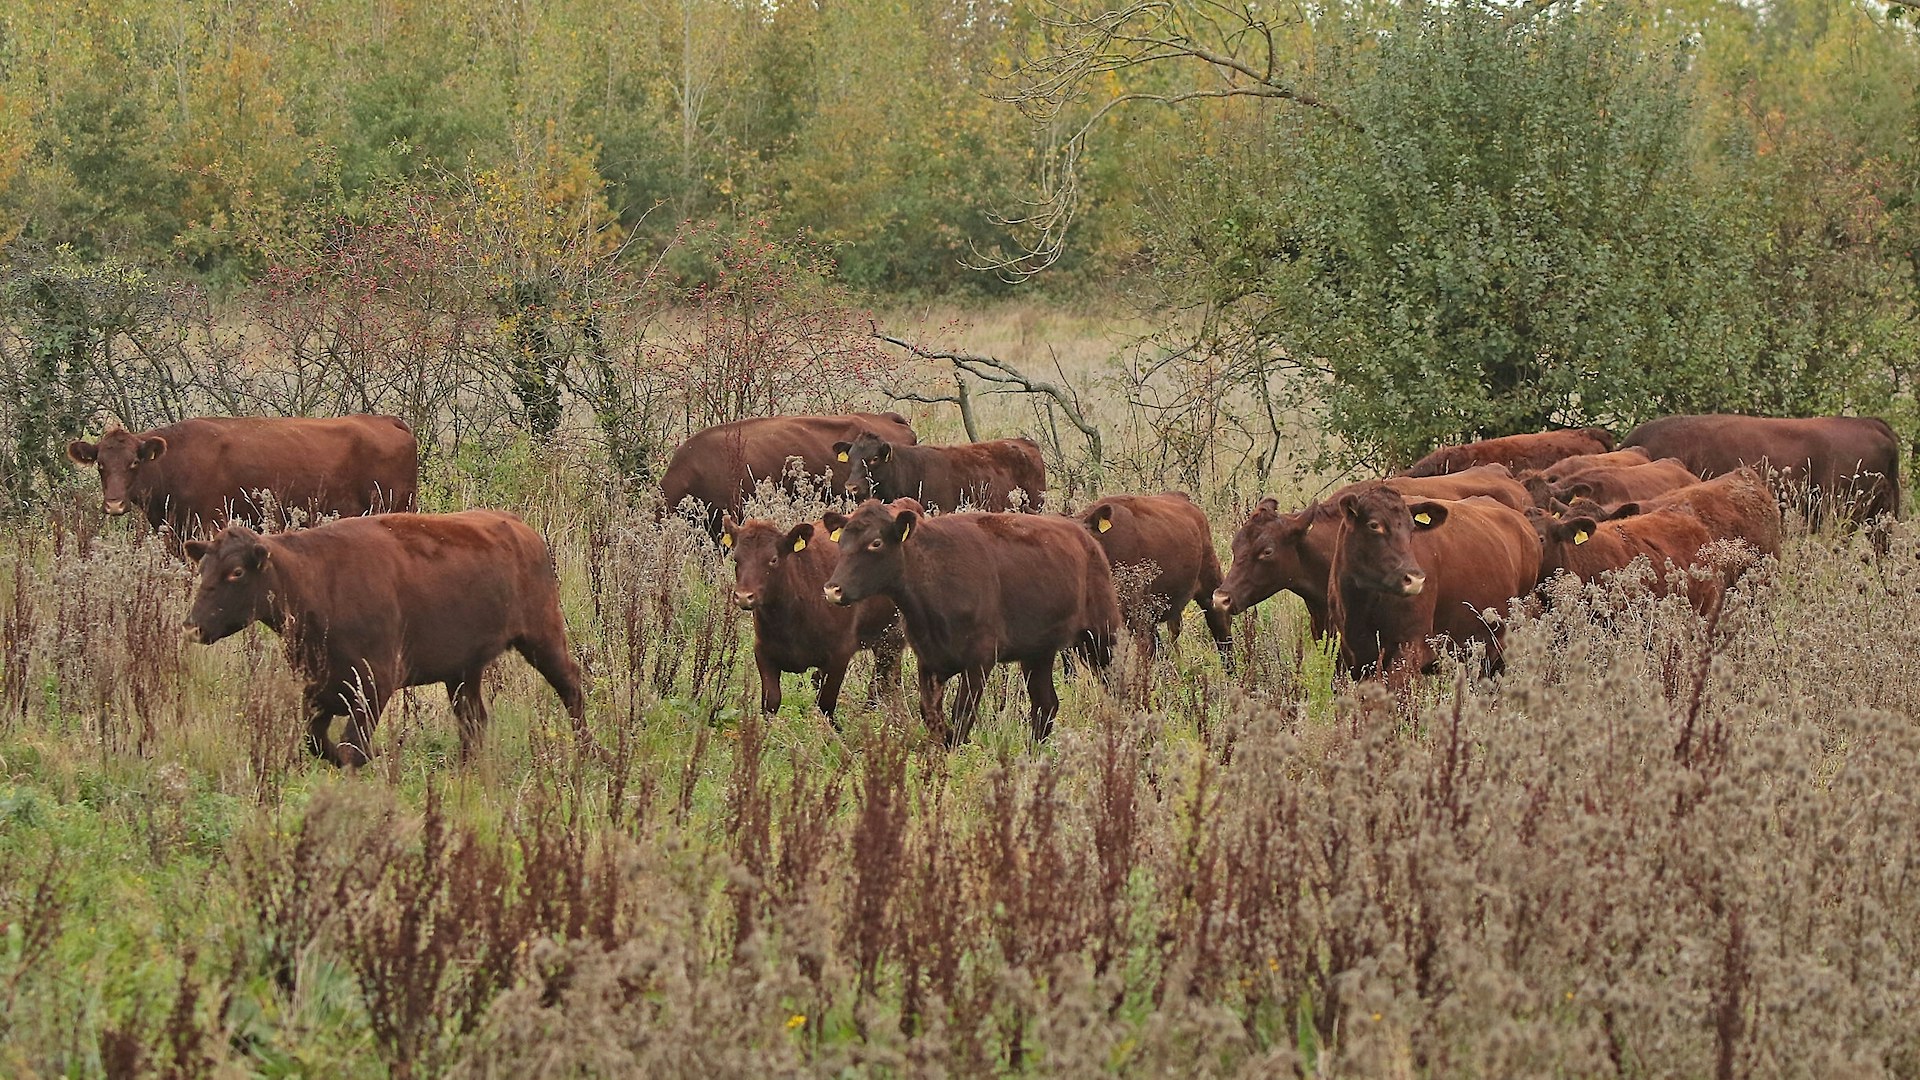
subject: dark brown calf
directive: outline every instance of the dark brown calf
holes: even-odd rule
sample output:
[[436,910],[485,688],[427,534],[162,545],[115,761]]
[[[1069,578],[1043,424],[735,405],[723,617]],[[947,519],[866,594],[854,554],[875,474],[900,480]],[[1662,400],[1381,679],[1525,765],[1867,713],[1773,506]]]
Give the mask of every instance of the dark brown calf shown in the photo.
[[885,687],[897,691],[904,641],[894,603],[879,595],[847,608],[827,603],[822,589],[839,562],[839,549],[825,526],[805,522],[785,531],[764,518],[737,524],[729,517],[724,520],[722,541],[735,561],[736,583],[732,598],[738,607],[752,614],[755,634],[755,659],[761,683],[763,712],[776,713],[781,703],[780,673],[816,670],[817,708],[832,718],[848,667],[857,650],[872,650],[876,663],[872,698],[876,701]]
[[1376,675],[1403,687],[1414,672],[1428,669],[1437,658],[1428,638],[1444,635],[1457,644],[1486,642],[1486,670],[1499,669],[1503,623],[1482,621],[1481,613],[1488,609],[1504,614],[1510,599],[1526,595],[1536,584],[1539,571],[1539,540],[1523,514],[1484,496],[1457,502],[1408,499],[1383,486],[1340,498],[1341,525],[1330,578],[1330,617],[1339,634],[1342,666],[1354,679]]
[[1031,439],[1017,438],[948,446],[900,446],[868,433],[847,442],[836,443],[833,449],[850,460],[847,493],[855,499],[914,499],[927,508],[951,513],[964,505],[980,511],[1007,511],[1015,508],[1010,493],[1020,489],[1025,497],[1020,509],[1033,511],[1042,503],[1046,484],[1045,464],[1038,447]]
[[1676,567],[1686,571],[1684,588],[1694,609],[1704,615],[1718,603],[1726,585],[1723,573],[1701,561],[1700,551],[1715,539],[1702,521],[1684,510],[1661,510],[1617,520],[1599,521],[1585,515],[1562,519],[1543,517],[1534,522],[1541,544],[1540,581],[1545,583],[1564,570],[1584,582],[1592,582],[1609,573],[1624,569],[1643,556],[1650,564],[1654,575],[1649,585],[1657,597],[1672,593],[1671,573]]
[[1715,540],[1743,540],[1760,555],[1777,556],[1781,549],[1782,519],[1780,505],[1763,477],[1752,467],[1745,467],[1648,499],[1605,507],[1589,499],[1576,499],[1564,507],[1562,517],[1588,516],[1603,521],[1663,510],[1684,510],[1700,520]]
[[761,479],[769,479],[788,492],[797,490],[789,475],[789,459],[798,459],[804,472],[813,478],[825,477],[830,494],[844,493],[849,468],[844,459],[837,459],[833,445],[863,432],[874,432],[895,443],[912,445],[917,439],[904,416],[890,412],[811,416],[780,416],[748,419],[706,428],[690,436],[675,450],[660,481],[667,510],[678,511],[687,497],[700,502],[700,514],[709,534],[718,539],[723,515],[741,518],[743,502]]
[[115,427],[94,443],[76,439],[67,446],[71,461],[100,470],[103,510],[113,516],[138,508],[154,529],[170,528],[178,540],[214,533],[231,521],[264,524],[270,510],[257,493],[267,492],[280,510],[349,517],[413,507],[418,485],[418,447],[411,427],[395,416],[359,415],[335,418],[194,418],[136,435]]
[[[188,541],[186,554],[200,563],[200,581],[186,625],[186,640],[211,645],[259,621],[282,636],[290,663],[307,681],[304,697],[311,752],[337,764],[361,764],[369,757],[371,733],[388,699],[401,687],[443,683],[459,723],[463,759],[477,747],[489,717],[481,694],[484,669],[508,647],[517,651],[544,676],[560,696],[583,742],[587,742],[579,671],[569,654],[556,577],[543,539],[520,519],[505,512],[479,510],[444,515],[396,514],[339,520],[312,529],[262,536],[240,525],[229,526],[209,541]],[[333,717],[347,717],[343,741],[336,746],[328,737]]]
[[1899,441],[1884,420],[1868,417],[1774,418],[1709,414],[1665,417],[1642,425],[1628,434],[1624,445],[1644,447],[1652,456],[1680,458],[1696,475],[1707,479],[1746,466],[1777,470],[1783,485],[1790,489],[1811,488],[1811,503],[1817,520],[1824,501],[1837,502],[1845,515],[1863,521],[1883,513],[1898,516],[1900,495],[1898,476]]
[[1399,477],[1348,485],[1328,498],[1294,514],[1279,514],[1276,500],[1264,499],[1232,540],[1233,561],[1226,578],[1213,597],[1214,608],[1230,615],[1249,609],[1283,589],[1299,594],[1308,611],[1312,635],[1319,639],[1331,631],[1328,612],[1328,583],[1340,517],[1339,500],[1348,494],[1357,494],[1382,484],[1403,496],[1459,500],[1483,495],[1519,511],[1528,504],[1527,494],[1503,464],[1471,468],[1457,473],[1427,477]]
[[[1021,514],[961,513],[927,518],[910,499],[890,505],[868,500],[849,517],[829,513],[822,524],[840,532],[841,560],[823,592],[832,603],[851,604],[879,594],[891,598],[901,611],[907,639],[917,658],[921,714],[931,733],[951,747],[966,742],[990,671],[1001,662],[1021,664],[1031,705],[1030,724],[1035,740],[1047,738],[1060,705],[1053,679],[1054,659],[1065,649],[1080,649],[1096,667],[1105,668],[1122,623],[1106,556],[1087,530],[1070,518]],[[950,728],[942,705],[945,684],[956,675],[961,677]]]
[[1612,450],[1615,445],[1611,434],[1602,428],[1592,427],[1515,435],[1437,449],[1403,472],[1403,476],[1422,477],[1450,473],[1485,464],[1503,464],[1514,470],[1538,470],[1570,456],[1602,453]]
[[1690,472],[1678,458],[1663,458],[1646,464],[1586,470],[1551,488],[1551,498],[1564,503],[1582,497],[1603,504],[1612,504],[1653,498],[1700,482],[1700,478]]
[[1154,576],[1143,585],[1142,610],[1122,612],[1149,653],[1154,647],[1153,625],[1163,623],[1177,640],[1184,608],[1190,603],[1200,606],[1223,661],[1231,667],[1231,621],[1228,613],[1214,609],[1211,598],[1223,579],[1207,516],[1182,492],[1169,492],[1157,495],[1114,495],[1097,501],[1078,516],[1103,549],[1113,570],[1152,564]]

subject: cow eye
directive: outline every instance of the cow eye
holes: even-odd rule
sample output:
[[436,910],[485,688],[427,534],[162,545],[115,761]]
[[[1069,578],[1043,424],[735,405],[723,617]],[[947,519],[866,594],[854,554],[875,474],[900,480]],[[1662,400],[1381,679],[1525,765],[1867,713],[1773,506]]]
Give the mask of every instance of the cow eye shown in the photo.
[[1256,558],[1260,560],[1270,560],[1273,556],[1274,552],[1272,548],[1268,547],[1260,551]]
[[1369,530],[1375,533],[1384,533],[1385,529],[1383,524],[1377,521],[1369,521],[1368,526]]
[[231,581],[237,581],[244,577],[246,570],[242,567],[236,567],[228,572],[226,576],[226,580]]
[[878,551],[884,546],[882,538],[875,538],[866,545],[868,549]]
[[778,562],[778,557],[776,556],[767,560],[767,566],[772,567],[776,566]]

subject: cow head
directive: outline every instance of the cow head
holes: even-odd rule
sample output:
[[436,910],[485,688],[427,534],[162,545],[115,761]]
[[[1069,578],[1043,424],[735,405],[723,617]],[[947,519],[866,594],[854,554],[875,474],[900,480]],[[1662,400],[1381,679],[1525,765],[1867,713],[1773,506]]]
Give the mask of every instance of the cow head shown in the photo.
[[1342,496],[1338,505],[1347,526],[1341,553],[1343,569],[1340,583],[1369,591],[1409,597],[1418,595],[1426,585],[1426,574],[1415,559],[1411,543],[1414,531],[1441,527],[1449,514],[1445,502],[1426,500],[1409,504],[1403,497],[1385,487]]
[[199,564],[200,579],[185,626],[184,640],[209,645],[240,631],[256,620],[271,621],[272,598],[264,576],[270,561],[270,551],[259,535],[242,525],[231,525],[207,541],[189,540],[184,545],[187,556]]
[[729,514],[723,519],[721,540],[735,563],[736,583],[733,594],[734,604],[743,611],[753,611],[766,602],[772,578],[786,559],[817,543],[815,524],[802,523],[784,531],[767,519],[754,519],[737,524]]
[[1568,565],[1574,548],[1582,546],[1592,541],[1598,531],[1598,523],[1594,517],[1582,515],[1565,518],[1542,518],[1532,522],[1542,544],[1541,581],[1546,580]]
[[1549,508],[1553,501],[1553,485],[1555,481],[1546,471],[1530,473],[1520,480],[1535,507]]
[[1115,525],[1116,505],[1112,503],[1103,503],[1082,514],[1078,520],[1098,539],[1111,532]]
[[888,481],[894,456],[892,444],[870,432],[862,432],[851,442],[836,442],[833,448],[837,460],[848,462],[849,471],[846,486],[847,494],[857,500],[885,498],[883,493],[891,489]]
[[1231,545],[1232,562],[1222,583],[1210,598],[1215,609],[1231,615],[1249,609],[1283,589],[1313,588],[1302,560],[1313,561],[1306,547],[1308,533],[1317,515],[1314,508],[1282,515],[1275,499],[1265,498],[1234,536]]
[[904,498],[891,505],[868,499],[850,516],[829,513],[822,520],[830,534],[838,537],[840,561],[823,589],[827,600],[843,607],[884,592],[898,584],[904,575],[905,548],[925,516],[918,503]]
[[120,428],[114,428],[103,434],[97,444],[75,439],[67,447],[68,456],[76,465],[97,467],[101,477],[103,510],[110,515],[120,515],[127,511],[132,488],[143,465],[153,462],[167,451],[167,441],[161,436],[140,437]]

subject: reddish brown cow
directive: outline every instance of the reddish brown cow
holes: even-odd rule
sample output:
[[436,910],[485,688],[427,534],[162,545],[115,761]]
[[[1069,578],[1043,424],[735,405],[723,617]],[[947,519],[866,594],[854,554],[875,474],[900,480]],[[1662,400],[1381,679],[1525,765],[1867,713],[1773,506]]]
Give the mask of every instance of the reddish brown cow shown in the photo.
[[789,472],[789,460],[798,458],[806,475],[825,478],[830,494],[844,493],[850,465],[835,455],[834,443],[870,431],[898,444],[913,445],[917,439],[904,416],[890,412],[811,416],[782,416],[748,419],[707,428],[693,434],[675,450],[660,481],[666,509],[677,511],[688,497],[702,503],[705,528],[717,541],[723,515],[740,519],[744,501],[761,479],[769,479],[790,492],[796,489]]
[[1510,599],[1526,595],[1537,584],[1540,542],[1523,514],[1484,496],[1457,502],[1407,499],[1383,486],[1340,498],[1341,526],[1330,577],[1331,620],[1340,634],[1342,666],[1353,678],[1381,675],[1398,686],[1437,659],[1428,638],[1442,635],[1461,645],[1477,640],[1487,644],[1486,669],[1499,669],[1502,624],[1483,621],[1481,614],[1486,608],[1504,613]]
[[[989,673],[1000,662],[1021,663],[1031,706],[1030,725],[1035,740],[1047,738],[1060,705],[1053,679],[1054,660],[1062,650],[1078,649],[1099,669],[1108,665],[1122,623],[1106,556],[1087,530],[1073,519],[1048,515],[965,513],[926,517],[911,499],[888,505],[868,500],[849,517],[827,514],[822,523],[841,534],[842,558],[824,590],[828,600],[844,606],[881,594],[896,602],[917,661],[921,714],[931,733],[951,747],[967,741]],[[956,675],[960,678],[950,727],[943,708],[944,685]]]
[[1577,430],[1569,429],[1509,436],[1437,449],[1403,472],[1403,476],[1422,477],[1457,472],[1479,465],[1498,463],[1515,470],[1541,469],[1570,456],[1601,453],[1613,450],[1614,442],[1610,433],[1601,428],[1591,427]]
[[[304,698],[311,752],[337,764],[361,764],[369,758],[371,732],[391,695],[401,687],[443,683],[459,723],[463,759],[476,750],[489,717],[482,696],[482,673],[497,655],[512,647],[540,672],[558,693],[582,741],[588,743],[579,671],[569,653],[555,573],[543,538],[518,518],[505,512],[480,510],[443,515],[395,514],[340,520],[305,530],[263,536],[233,524],[208,541],[188,541],[186,553],[200,564],[200,581],[186,625],[186,640],[211,645],[259,621],[282,636],[290,663],[306,680]],[[343,741],[336,745],[328,737],[334,717],[347,717]]]
[[1340,516],[1339,500],[1348,494],[1356,494],[1382,484],[1404,496],[1457,500],[1483,495],[1519,511],[1529,505],[1526,493],[1504,465],[1489,465],[1443,476],[1390,478],[1384,481],[1366,481],[1341,488],[1327,499],[1292,514],[1279,514],[1276,500],[1265,499],[1232,540],[1233,563],[1225,579],[1212,598],[1215,609],[1230,615],[1253,607],[1279,591],[1288,589],[1301,597],[1309,614],[1311,632],[1317,639],[1330,632],[1328,612],[1328,582]]
[[136,434],[115,427],[96,442],[71,441],[67,454],[77,464],[99,468],[104,511],[115,516],[137,507],[155,529],[170,528],[178,539],[213,533],[232,521],[264,524],[270,512],[258,493],[267,492],[277,509],[346,517],[413,508],[418,484],[418,448],[412,429],[396,416],[360,415],[335,418],[197,418]]
[[1772,418],[1731,415],[1687,415],[1666,417],[1642,425],[1628,434],[1625,445],[1644,447],[1654,457],[1678,457],[1698,476],[1708,479],[1747,465],[1778,471],[1782,482],[1792,488],[1811,488],[1816,519],[1824,501],[1838,502],[1847,516],[1864,521],[1883,513],[1898,516],[1900,495],[1898,477],[1899,445],[1887,422],[1873,417]]
[[1579,474],[1592,469],[1623,467],[1647,464],[1650,460],[1643,449],[1629,448],[1605,453],[1573,456],[1539,470],[1529,472],[1517,478],[1527,491],[1533,506],[1545,508],[1552,498],[1551,489],[1574,478]]
[[1156,495],[1118,495],[1102,498],[1078,516],[1106,553],[1110,566],[1117,570],[1151,564],[1154,576],[1143,585],[1140,610],[1123,612],[1149,653],[1154,647],[1153,625],[1164,622],[1173,637],[1178,637],[1183,609],[1190,603],[1199,605],[1224,663],[1231,665],[1231,620],[1227,613],[1215,610],[1210,599],[1223,580],[1207,517],[1186,493],[1174,491]]
[[1715,539],[1745,541],[1760,555],[1777,556],[1781,548],[1782,518],[1779,503],[1760,474],[1749,466],[1704,481],[1664,493],[1653,498],[1606,507],[1588,499],[1577,499],[1562,506],[1562,517],[1589,516],[1601,521],[1629,517],[1646,512],[1683,509],[1700,520]]
[[929,509],[951,512],[965,505],[981,511],[1007,511],[1015,508],[1010,493],[1020,489],[1025,497],[1020,509],[1031,510],[1040,506],[1046,486],[1046,467],[1038,447],[1031,439],[1017,438],[948,446],[896,446],[877,436],[864,434],[849,442],[836,443],[833,451],[851,458],[846,493],[857,499],[914,499]]
[[1649,499],[1700,482],[1700,478],[1687,469],[1678,458],[1665,458],[1640,465],[1586,470],[1551,488],[1548,506],[1555,500],[1566,503],[1579,497],[1606,504]]
[[1657,597],[1672,593],[1670,576],[1675,567],[1687,570],[1684,587],[1694,609],[1704,615],[1718,603],[1726,587],[1723,573],[1701,561],[1700,550],[1715,539],[1702,521],[1686,511],[1669,509],[1603,522],[1584,515],[1563,519],[1543,517],[1534,522],[1541,544],[1540,580],[1543,584],[1564,570],[1584,582],[1596,581],[1604,575],[1627,568],[1638,559],[1646,558],[1653,571],[1650,587]]
[[857,650],[873,651],[876,663],[872,698],[876,701],[885,687],[897,688],[904,641],[895,604],[884,596],[875,596],[850,607],[833,606],[824,599],[823,588],[839,562],[839,549],[826,527],[804,522],[786,531],[764,518],[736,524],[730,516],[724,520],[722,541],[735,560],[736,582],[733,594],[735,605],[752,614],[755,634],[755,660],[761,682],[763,712],[776,713],[781,703],[780,673],[816,670],[817,707],[832,718],[848,667]]

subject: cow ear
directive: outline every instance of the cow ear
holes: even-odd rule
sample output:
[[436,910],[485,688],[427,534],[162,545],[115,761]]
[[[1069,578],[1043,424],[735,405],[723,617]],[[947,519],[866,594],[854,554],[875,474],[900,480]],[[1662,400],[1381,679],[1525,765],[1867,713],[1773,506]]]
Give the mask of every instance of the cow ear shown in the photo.
[[890,443],[881,441],[872,456],[873,461],[879,463],[890,461],[892,448]]
[[1111,505],[1097,507],[1085,520],[1085,524],[1090,528],[1099,533],[1104,533],[1112,528],[1113,509]]
[[98,449],[96,444],[82,440],[74,440],[67,445],[67,453],[70,459],[76,464],[85,466],[97,463]]
[[184,545],[185,554],[193,562],[198,563],[212,547],[208,542],[199,540],[187,540]]
[[829,539],[837,543],[846,524],[847,520],[846,516],[837,512],[830,511],[822,515],[822,523],[828,531]]
[[1615,447],[1615,438],[1609,430],[1599,427],[1588,427],[1583,430],[1584,434],[1592,438],[1610,451]]
[[795,553],[805,550],[815,533],[815,526],[811,523],[800,523],[788,532],[784,540],[784,550]]
[[1408,509],[1416,527],[1420,529],[1430,529],[1439,527],[1446,521],[1449,513],[1448,507],[1443,503],[1435,501],[1424,501],[1410,505]]
[[1340,497],[1338,505],[1342,512],[1348,517],[1356,520],[1360,517],[1357,497],[1351,493]]
[[730,549],[734,546],[739,525],[729,512],[723,515],[721,526],[722,532],[719,539],[722,546]]
[[1642,506],[1636,502],[1628,502],[1620,505],[1608,514],[1606,520],[1617,520],[1638,515],[1643,512]]
[[920,515],[912,510],[902,510],[893,517],[893,527],[894,539],[896,543],[904,543],[910,535],[914,527],[919,521]]
[[246,564],[250,570],[257,571],[266,565],[269,560],[270,552],[266,545],[256,542],[247,554]]
[[1584,544],[1591,539],[1597,527],[1596,522],[1590,517],[1583,516],[1565,520],[1560,524],[1560,531],[1564,539],[1568,539],[1576,546]]
[[840,441],[833,444],[832,449],[836,456],[837,461],[844,463],[850,461],[850,451],[852,447],[852,443],[845,441]]
[[169,446],[163,436],[152,436],[140,442],[137,453],[139,460],[146,461],[151,461],[165,454]]
[[1580,498],[1591,498],[1594,490],[1591,483],[1583,481],[1570,485],[1563,494],[1569,501]]
[[1277,500],[1271,497],[1266,497],[1261,499],[1257,505],[1257,511],[1270,514],[1278,514],[1278,504]]

